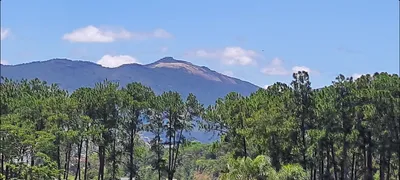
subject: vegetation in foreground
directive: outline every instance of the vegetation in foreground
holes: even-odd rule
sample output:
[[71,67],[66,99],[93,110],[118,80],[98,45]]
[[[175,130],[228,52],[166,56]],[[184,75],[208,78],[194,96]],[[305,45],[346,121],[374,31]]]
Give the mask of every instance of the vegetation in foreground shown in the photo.
[[[177,92],[166,92],[158,96],[149,88],[137,83],[131,83],[121,89],[118,84],[106,80],[92,88],[81,88],[70,94],[54,85],[48,85],[40,79],[17,81],[2,78],[0,89],[1,107],[1,150],[0,179],[110,179],[114,180],[123,177],[148,180],[157,179],[200,179],[253,180],[276,179],[292,180],[311,179],[372,179],[389,180],[400,179],[400,78],[397,74],[378,73],[371,75],[365,75],[356,80],[341,75],[329,86],[313,91],[307,72],[294,73],[292,84],[276,83],[266,89],[260,89],[246,98],[234,92],[216,101],[214,105],[205,108],[199,103],[194,95],[190,94],[184,101]],[[209,144],[203,144],[186,138],[185,134],[198,129],[217,133],[220,137],[219,141]],[[150,141],[145,141],[141,134],[145,133],[150,134]]]

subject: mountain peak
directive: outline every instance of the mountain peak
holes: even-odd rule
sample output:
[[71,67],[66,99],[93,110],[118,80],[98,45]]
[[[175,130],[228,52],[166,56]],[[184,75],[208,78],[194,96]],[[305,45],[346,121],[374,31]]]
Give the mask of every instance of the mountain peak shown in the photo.
[[161,64],[161,62],[165,63],[176,62],[177,60],[172,57],[166,57],[162,58],[159,60],[155,62],[160,62]]
[[218,82],[223,82],[231,84],[237,84],[236,80],[230,77],[221,74],[211,70],[208,68],[204,66],[198,66],[186,61],[181,60],[177,60],[171,57],[165,57],[153,63],[146,65],[148,67],[154,69],[160,68],[171,69],[184,70],[186,73],[201,77],[208,80]]
[[167,56],[167,57],[162,58],[157,61],[156,61],[153,63],[146,65],[149,66],[153,66],[159,64],[174,63],[181,63],[185,64],[192,65],[192,63],[186,61],[180,60],[178,60],[172,57]]

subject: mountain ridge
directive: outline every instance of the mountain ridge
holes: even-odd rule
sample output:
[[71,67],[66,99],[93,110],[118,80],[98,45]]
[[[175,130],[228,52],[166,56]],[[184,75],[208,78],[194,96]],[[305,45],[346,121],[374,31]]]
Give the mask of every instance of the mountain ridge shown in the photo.
[[174,59],[173,57],[164,57],[152,63],[146,64],[126,64],[113,68],[108,68],[93,62],[81,60],[75,60],[64,58],[57,58],[41,61],[36,61],[13,65],[1,65],[1,75],[5,77],[18,80],[23,79],[27,79],[38,78],[49,83],[57,83],[61,88],[72,91],[80,87],[93,87],[95,83],[100,82],[106,79],[119,82],[122,87],[128,83],[133,82],[139,82],[152,88],[158,94],[167,91],[177,91],[184,97],[191,93],[195,95],[199,98],[200,102],[206,105],[212,104],[218,99],[233,91],[246,96],[260,88],[252,83],[228,76],[203,66],[199,66],[187,61]]

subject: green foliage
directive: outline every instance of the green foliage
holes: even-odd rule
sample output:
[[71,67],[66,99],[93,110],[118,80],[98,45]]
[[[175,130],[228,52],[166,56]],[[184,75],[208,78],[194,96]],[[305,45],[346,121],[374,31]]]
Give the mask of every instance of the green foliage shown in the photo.
[[230,159],[228,165],[228,173],[222,174],[220,180],[240,180],[244,179],[253,180],[273,179],[294,180],[300,180],[307,179],[307,174],[301,166],[297,164],[292,164],[284,165],[280,171],[278,172],[273,168],[269,157],[263,155],[259,155],[254,159],[246,158]]
[[304,180],[309,179],[309,178],[303,168],[298,164],[287,164],[289,165],[284,165],[280,171],[279,172],[278,176],[280,180]]
[[[276,83],[266,89],[260,89],[247,97],[233,92],[217,100],[215,104],[204,108],[192,93],[185,100],[177,92],[166,92],[158,96],[149,88],[139,83],[132,83],[120,89],[119,84],[107,80],[96,84],[94,88],[80,88],[70,94],[54,85],[50,85],[38,79],[17,81],[2,78],[0,85],[0,179],[117,179],[124,177],[149,180],[156,179],[249,179],[259,180],[270,179],[298,180],[305,179],[400,179],[400,78],[397,74],[377,73],[354,79],[339,75],[331,85],[320,89],[312,89],[310,78],[307,72],[298,72],[293,74],[292,84]],[[204,144],[190,140],[185,134],[197,130],[198,125],[203,130],[219,134],[220,140],[209,144]],[[146,141],[140,136],[145,133],[151,133],[151,141]]]

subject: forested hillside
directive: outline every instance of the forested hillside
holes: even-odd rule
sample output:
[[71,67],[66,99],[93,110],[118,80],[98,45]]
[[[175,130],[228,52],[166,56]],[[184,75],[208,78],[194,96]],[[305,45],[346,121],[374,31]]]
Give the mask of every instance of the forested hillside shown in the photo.
[[[1,150],[0,179],[28,179],[32,180],[75,179],[115,180],[124,177],[146,180],[175,179],[268,180],[367,179],[393,180],[400,179],[400,79],[397,74],[378,73],[354,79],[339,75],[331,85],[317,90],[312,89],[308,73],[304,72],[293,73],[293,80],[290,84],[276,83],[266,89],[260,89],[249,96],[243,96],[237,93],[229,93],[223,98],[216,100],[215,104],[208,107],[201,105],[194,94],[186,95],[184,100],[179,93],[171,91],[156,95],[151,88],[135,82],[122,87],[116,83],[106,80],[92,88],[81,88],[69,93],[55,85],[51,85],[38,79],[18,81],[3,78],[0,86],[1,110]],[[217,132],[221,140],[208,144],[203,144],[184,136],[185,132],[189,132],[198,125],[204,131]],[[152,136],[150,141],[146,141],[140,135],[144,132],[150,132]]]

